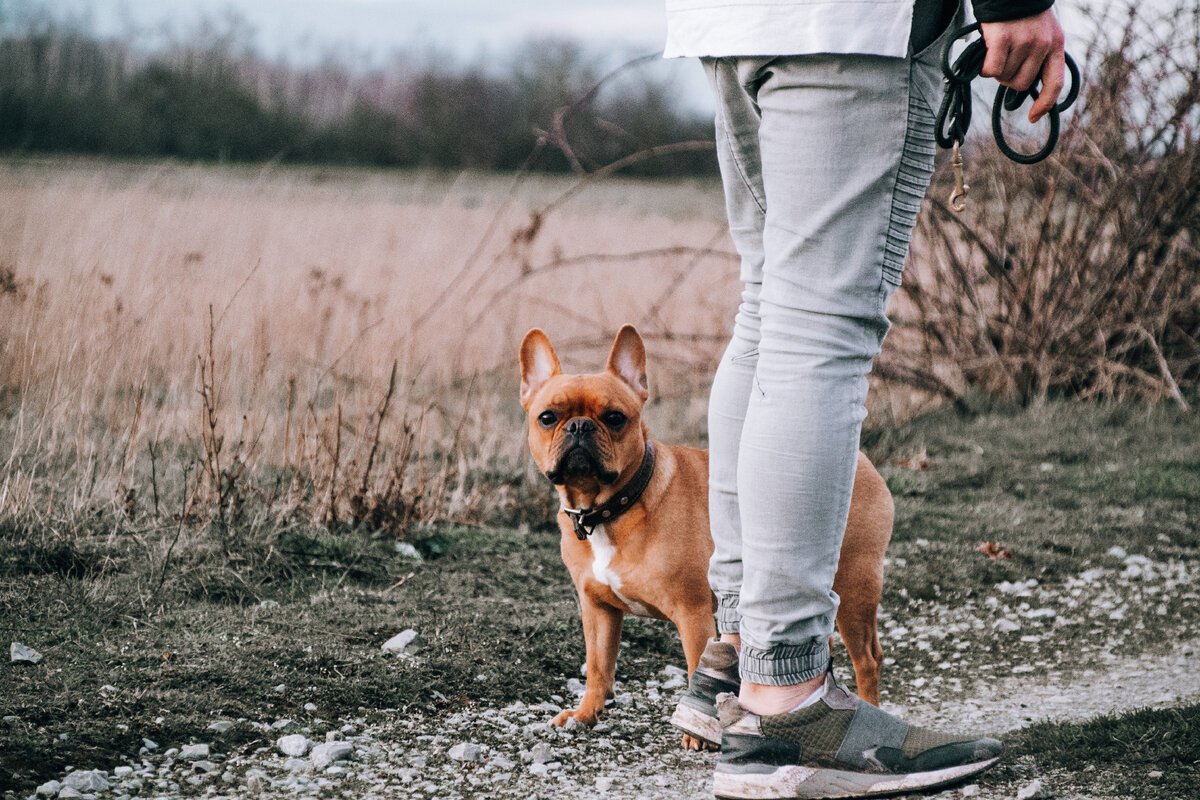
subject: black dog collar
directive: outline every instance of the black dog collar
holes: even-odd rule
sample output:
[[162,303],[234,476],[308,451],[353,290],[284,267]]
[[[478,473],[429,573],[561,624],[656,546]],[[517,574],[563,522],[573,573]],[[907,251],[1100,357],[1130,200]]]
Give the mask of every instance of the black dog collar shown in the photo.
[[651,442],[647,440],[643,459],[636,473],[618,493],[602,504],[596,507],[575,509],[563,507],[562,511],[566,513],[572,521],[575,534],[580,541],[585,540],[599,524],[615,519],[635,504],[647,487],[653,475],[655,464],[655,454]]

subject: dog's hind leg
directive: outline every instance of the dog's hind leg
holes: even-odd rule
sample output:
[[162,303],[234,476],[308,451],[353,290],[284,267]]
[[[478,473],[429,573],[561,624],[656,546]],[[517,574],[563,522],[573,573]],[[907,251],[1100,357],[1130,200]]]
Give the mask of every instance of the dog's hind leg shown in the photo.
[[883,653],[877,634],[876,608],[863,606],[859,608],[840,608],[836,622],[842,640],[847,650],[854,668],[856,683],[856,692],[861,698],[874,705],[879,706],[879,682]]
[[711,610],[705,606],[695,608],[690,608],[682,612],[676,621],[676,624],[684,651],[689,678],[696,668],[708,641],[716,636],[716,628]]

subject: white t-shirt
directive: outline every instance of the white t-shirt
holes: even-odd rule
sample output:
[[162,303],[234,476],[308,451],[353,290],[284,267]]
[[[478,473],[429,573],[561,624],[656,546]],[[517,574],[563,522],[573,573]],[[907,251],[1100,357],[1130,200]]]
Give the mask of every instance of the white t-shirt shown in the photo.
[[775,56],[817,53],[851,53],[905,57],[907,51],[913,16],[913,0],[666,0],[668,37],[663,57],[729,56]]

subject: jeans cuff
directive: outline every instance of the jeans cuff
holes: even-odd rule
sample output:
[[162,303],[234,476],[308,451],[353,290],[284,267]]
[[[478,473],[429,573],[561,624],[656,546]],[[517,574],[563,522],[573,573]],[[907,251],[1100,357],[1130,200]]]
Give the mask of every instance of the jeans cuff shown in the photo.
[[735,594],[727,595],[717,594],[718,603],[716,619],[718,633],[725,634],[735,634],[740,632],[740,616],[738,612],[739,596]]
[[777,645],[767,649],[761,649],[750,646],[743,642],[739,664],[741,679],[755,684],[776,686],[799,684],[820,676],[828,669],[830,655],[828,637],[820,637],[800,645]]

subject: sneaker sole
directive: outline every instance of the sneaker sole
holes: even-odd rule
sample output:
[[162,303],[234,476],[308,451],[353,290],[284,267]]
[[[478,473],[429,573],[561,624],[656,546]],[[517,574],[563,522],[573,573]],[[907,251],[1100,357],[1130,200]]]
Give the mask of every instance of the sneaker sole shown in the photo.
[[768,773],[733,773],[717,771],[714,777],[714,795],[725,800],[809,800],[884,796],[937,787],[957,782],[989,767],[998,761],[998,757],[984,761],[935,771],[891,776],[830,769],[798,766],[785,766]]
[[701,740],[719,750],[720,749],[722,729],[718,718],[706,715],[699,709],[681,702],[677,706],[671,718],[671,724],[686,734]]

